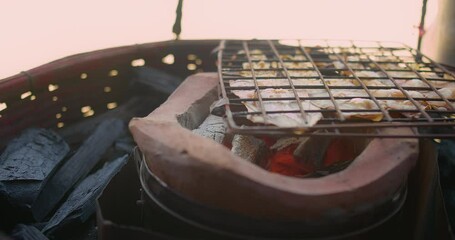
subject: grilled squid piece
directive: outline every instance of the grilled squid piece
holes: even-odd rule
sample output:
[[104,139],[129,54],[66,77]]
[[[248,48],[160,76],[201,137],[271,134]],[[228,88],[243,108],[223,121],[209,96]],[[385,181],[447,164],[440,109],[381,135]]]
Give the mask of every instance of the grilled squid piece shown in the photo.
[[[433,108],[440,110],[446,110],[450,108],[444,100],[443,102],[441,98],[436,92],[432,91],[430,92],[424,93],[425,97],[430,98],[441,99],[441,101],[428,101],[428,104]],[[453,87],[449,87],[447,88],[443,88],[438,90],[441,95],[442,95],[450,101],[452,102],[455,98],[455,88]],[[452,107],[455,107],[455,105],[452,103]]]
[[[246,101],[242,102],[250,113],[261,113],[263,108],[267,113],[265,117],[261,114],[251,114],[246,117],[253,122],[271,124],[281,127],[310,127],[314,125],[322,118],[322,114],[318,112],[314,112],[310,113],[306,112],[304,116],[301,113],[297,100],[278,100],[274,101],[273,98],[287,98],[294,99],[295,97],[291,89],[284,89],[268,88],[266,89],[260,90],[263,105],[262,106],[258,100],[258,96],[256,90],[243,90],[233,91],[234,94],[241,98],[248,99],[256,99],[256,101]],[[308,101],[301,101],[302,105],[304,111],[311,110],[318,110],[320,109],[313,105]],[[297,93],[299,97],[308,97],[308,93],[304,90],[296,89]],[[285,113],[272,113],[275,112],[280,112],[285,111]],[[286,111],[293,111],[292,113]]]
[[[378,100],[385,109],[404,110],[417,110],[418,108],[411,101],[407,99],[406,95],[401,91],[397,89],[388,89],[386,90],[383,89],[371,91],[374,96],[379,98],[382,97],[387,98],[385,97],[392,98],[403,98],[401,99]],[[422,93],[415,91],[405,91],[408,95],[414,99],[422,98],[426,97]],[[420,112],[399,112],[403,115],[410,118],[416,118],[420,116]],[[426,102],[422,101],[416,101],[423,109],[427,108]]]
[[[348,99],[339,99],[335,100],[338,106],[342,112],[343,116],[348,119],[353,118],[357,118],[368,119],[374,121],[378,121],[382,120],[383,116],[381,112],[376,111],[366,112],[355,112],[349,111],[358,109],[363,110],[379,110],[378,106],[372,100],[361,97],[368,97],[367,93],[363,90],[352,90],[348,91],[342,90],[332,90],[333,97],[351,97]],[[311,100],[311,103],[320,108],[325,109],[336,109],[333,103],[329,98],[328,92],[321,92],[315,93],[311,93],[310,96],[313,97],[323,97],[329,100]]]

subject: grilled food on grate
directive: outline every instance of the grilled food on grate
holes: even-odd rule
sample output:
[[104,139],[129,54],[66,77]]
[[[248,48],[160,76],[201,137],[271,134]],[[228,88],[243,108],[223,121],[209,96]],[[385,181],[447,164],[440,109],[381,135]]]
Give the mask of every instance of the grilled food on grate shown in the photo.
[[[453,101],[455,100],[455,76],[441,66],[428,59],[415,50],[405,46],[385,46],[381,43],[375,42],[370,46],[357,46],[356,42],[350,41],[351,46],[331,46],[327,40],[323,45],[306,46],[298,39],[291,46],[268,40],[252,40],[250,41],[223,41],[219,55],[219,68],[224,97],[229,100],[228,115],[228,122],[231,129],[248,129],[248,126],[240,126],[238,118],[245,118],[256,124],[263,125],[263,131],[268,126],[276,126],[275,130],[287,128],[298,128],[300,132],[309,131],[314,127],[324,128],[324,124],[330,125],[339,124],[362,121],[366,123],[380,122],[385,123],[415,123],[411,126],[432,125],[436,122],[453,122],[451,114],[455,113]],[[243,105],[247,111],[238,108],[239,104]]]

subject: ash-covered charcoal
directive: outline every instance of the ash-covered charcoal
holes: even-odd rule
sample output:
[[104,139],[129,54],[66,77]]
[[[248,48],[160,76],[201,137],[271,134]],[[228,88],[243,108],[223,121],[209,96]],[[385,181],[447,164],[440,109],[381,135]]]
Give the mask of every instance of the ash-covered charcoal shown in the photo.
[[18,224],[13,230],[11,237],[16,240],[48,240],[48,238],[40,231],[36,228],[37,227],[22,224]]
[[138,67],[133,69],[135,77],[131,80],[131,86],[137,93],[145,92],[149,93],[151,90],[161,92],[167,94],[171,94],[180,84],[183,80],[182,78],[172,75],[154,68],[143,66],[145,67]]
[[232,143],[232,147],[231,151],[236,155],[248,161],[256,164],[260,164],[259,162],[265,158],[269,151],[264,141],[256,138],[252,136],[244,135],[240,135],[238,134],[233,137]]
[[55,228],[59,225],[76,220],[85,221],[94,212],[95,206],[95,199],[99,196],[110,180],[128,161],[128,154],[122,157],[106,163],[103,167],[83,180],[72,192],[43,229],[42,231],[46,233]]
[[224,98],[223,98],[214,102],[210,107],[210,113],[217,116],[222,117],[225,115],[225,105],[228,104],[228,100]]
[[65,157],[69,151],[69,147],[63,139],[53,131],[42,129],[28,129],[19,137],[11,141],[3,153],[0,157],[0,195],[5,196],[11,204],[22,206],[31,204],[35,199],[42,184],[49,176],[54,169]]
[[111,119],[105,121],[99,125],[93,134],[83,143],[72,157],[66,161],[60,169],[49,179],[40,192],[32,206],[32,213],[36,220],[42,220],[51,213],[51,212],[71,187],[89,173],[92,168],[98,163],[101,157],[119,136],[125,131],[126,127],[125,123],[123,121],[116,119]]
[[224,139],[226,129],[224,121],[222,117],[220,117],[213,115],[209,115],[201,124],[198,128],[192,130],[193,133],[209,138],[219,143],[222,143]]

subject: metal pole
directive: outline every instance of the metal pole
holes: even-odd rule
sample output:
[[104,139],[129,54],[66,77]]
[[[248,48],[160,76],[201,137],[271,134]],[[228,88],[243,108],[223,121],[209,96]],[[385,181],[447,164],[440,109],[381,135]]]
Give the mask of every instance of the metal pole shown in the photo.
[[175,22],[173,26],[173,30],[172,30],[175,35],[175,39],[177,40],[180,39],[180,34],[182,29],[181,25],[182,17],[182,12],[183,0],[179,0],[178,3],[178,5],[176,11],[176,18]]
[[421,17],[420,24],[418,28],[419,32],[418,39],[417,49],[420,51],[421,49],[421,45],[423,36],[425,33],[424,24],[425,26],[425,18],[426,12],[427,0],[423,0],[422,6]]

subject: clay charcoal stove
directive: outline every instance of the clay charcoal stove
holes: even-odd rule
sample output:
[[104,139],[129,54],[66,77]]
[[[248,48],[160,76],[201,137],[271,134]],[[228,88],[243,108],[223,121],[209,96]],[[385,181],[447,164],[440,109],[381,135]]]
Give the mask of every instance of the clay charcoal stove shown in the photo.
[[[234,150],[236,144],[250,144],[252,149],[265,149],[276,154],[287,153],[290,145],[294,148],[305,142],[301,139],[288,140],[283,143],[269,139],[248,136],[241,138],[227,131],[222,141],[215,141],[194,132],[199,132],[209,118],[213,118],[210,114],[210,106],[219,99],[219,79],[216,73],[206,73],[189,76],[165,103],[145,118],[131,120],[130,129],[143,154],[143,160],[140,167],[140,176],[144,194],[144,201],[151,205],[158,206],[177,218],[196,227],[225,236],[245,238],[253,236],[265,238],[283,238],[296,236],[313,237],[345,236],[372,228],[387,220],[400,209],[406,197],[406,181],[408,173],[415,164],[418,154],[418,141],[414,139],[397,139],[347,140],[348,144],[362,147],[347,151],[338,139],[334,138],[329,143],[327,149],[336,153],[327,155],[339,156],[350,163],[340,162],[337,166],[326,161],[334,162],[341,159],[322,159],[323,164],[317,165],[296,162],[286,166],[294,172],[271,169],[271,153],[266,153],[262,150],[255,153],[247,153]],[[403,135],[412,133],[411,129],[401,129]],[[298,165],[312,169],[297,169]],[[293,158],[293,151],[287,156]],[[260,156],[259,152],[267,156]]]
[[219,236],[238,238],[278,239],[295,237],[312,238],[340,238],[367,235],[387,236],[381,229],[397,219],[406,200],[408,176],[411,171],[431,159],[431,147],[425,146],[426,141],[417,139],[433,137],[445,138],[454,136],[454,75],[416,50],[394,43],[346,41],[319,41],[315,44],[303,40],[287,41],[265,40],[222,40],[218,49],[218,74],[212,73],[197,74],[187,78],[163,105],[144,118],[131,120],[130,129],[142,153],[138,159],[144,200],[148,205],[157,207],[180,221],[196,228]]

